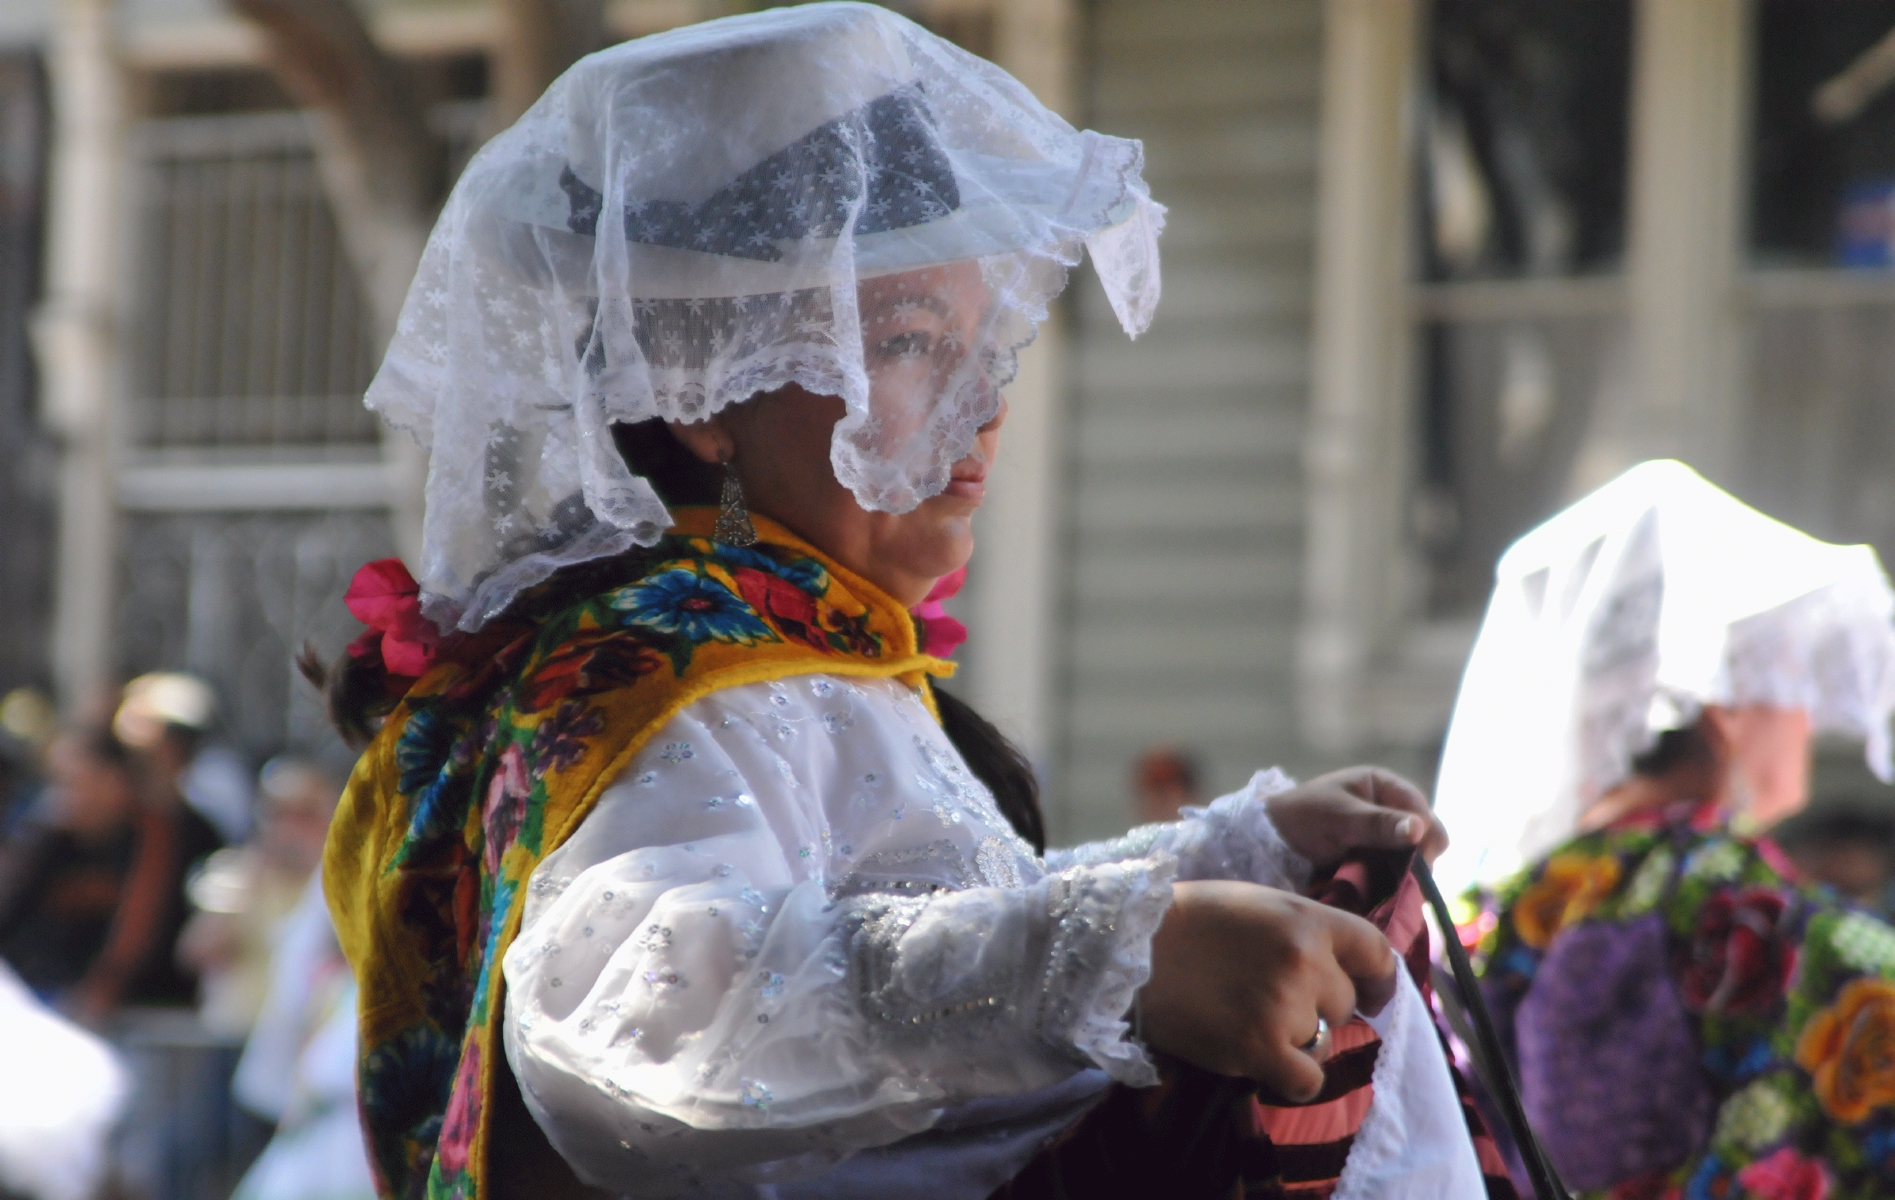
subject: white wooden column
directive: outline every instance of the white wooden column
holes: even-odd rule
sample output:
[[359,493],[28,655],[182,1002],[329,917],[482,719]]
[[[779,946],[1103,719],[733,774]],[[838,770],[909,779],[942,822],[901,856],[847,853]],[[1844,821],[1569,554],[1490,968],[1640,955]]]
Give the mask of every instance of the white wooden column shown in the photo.
[[1585,457],[1582,484],[1597,483],[1646,456],[1679,456],[1715,480],[1732,483],[1744,401],[1736,287],[1740,264],[1745,177],[1744,131],[1747,127],[1751,6],[1744,0],[1640,0],[1636,9],[1628,225],[1628,324],[1631,376],[1627,394],[1601,415]]
[[122,75],[115,44],[116,0],[58,0],[50,45],[54,130],[50,185],[46,297],[33,321],[44,420],[62,441],[51,665],[62,706],[86,703],[111,677],[117,533],[114,481],[118,363],[116,328],[120,299],[127,291],[118,232],[122,222],[125,118]]
[[[967,699],[1021,745],[1035,764],[1047,764],[1053,746],[1052,687],[1056,656],[1054,615],[1060,580],[1059,533],[1067,343],[1063,314],[1056,306],[1034,344],[1021,355],[1018,376],[1006,390],[1011,409],[1002,433],[1002,448],[977,525],[978,545],[970,573],[968,616],[974,642],[970,644]],[[1049,109],[1073,117],[1076,8],[1071,0],[1000,0],[995,5],[995,61],[1028,86]]]
[[1324,752],[1346,752],[1367,737],[1368,683],[1373,658],[1408,602],[1413,576],[1403,535],[1412,466],[1407,296],[1410,163],[1406,138],[1417,24],[1415,0],[1326,0],[1310,402],[1304,449],[1307,505],[1304,556],[1304,613],[1298,646],[1299,711],[1304,738]]

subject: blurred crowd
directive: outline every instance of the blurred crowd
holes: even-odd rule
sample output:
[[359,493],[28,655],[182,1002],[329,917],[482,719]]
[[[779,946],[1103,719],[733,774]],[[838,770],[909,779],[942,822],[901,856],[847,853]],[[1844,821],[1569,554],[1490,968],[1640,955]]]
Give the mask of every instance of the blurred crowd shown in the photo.
[[217,737],[217,699],[206,682],[182,673],[142,675],[74,722],[58,722],[46,700],[23,690],[0,701],[0,1009],[0,1040],[37,1039],[4,1055],[10,1062],[40,1061],[72,1077],[59,1128],[91,1131],[90,1139],[12,1139],[0,1128],[0,1200],[17,1195],[59,1200],[192,1200],[233,1195],[271,1198],[372,1196],[354,1106],[354,987],[328,921],[318,871],[326,829],[342,787],[334,772],[315,760],[283,754],[255,770]]

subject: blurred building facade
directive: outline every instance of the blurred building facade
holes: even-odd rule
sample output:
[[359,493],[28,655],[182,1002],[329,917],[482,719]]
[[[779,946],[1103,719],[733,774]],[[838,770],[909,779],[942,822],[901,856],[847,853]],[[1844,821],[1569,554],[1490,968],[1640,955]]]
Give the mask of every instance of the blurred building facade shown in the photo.
[[[1826,537],[1895,549],[1895,337],[1895,129],[1895,0],[1846,0],[1816,13],[1796,0],[1270,0],[917,0],[902,9],[1009,68],[1074,122],[1145,140],[1152,191],[1172,210],[1164,240],[1166,297],[1151,332],[1130,345],[1082,278],[1024,363],[961,617],[973,628],[960,689],[1025,743],[1045,770],[1057,834],[1087,837],[1125,824],[1129,763],[1155,742],[1196,751],[1214,793],[1268,762],[1304,772],[1370,756],[1427,776],[1498,549],[1554,507],[1644,456],[1677,454],[1762,508]],[[0,538],[0,684],[55,682],[68,699],[111,674],[184,666],[219,682],[237,738],[257,754],[319,737],[316,705],[288,668],[303,639],[333,655],[352,632],[339,598],[353,568],[400,545],[381,432],[357,404],[377,348],[314,169],[310,126],[273,79],[256,33],[212,0],[7,0],[0,26],[0,493],[23,498]],[[481,0],[377,0],[364,6],[384,47],[421,65],[434,118],[460,162],[477,141],[497,24]],[[613,37],[633,36],[728,11],[714,0],[612,0],[605,13]],[[23,357],[29,310],[39,373]]]

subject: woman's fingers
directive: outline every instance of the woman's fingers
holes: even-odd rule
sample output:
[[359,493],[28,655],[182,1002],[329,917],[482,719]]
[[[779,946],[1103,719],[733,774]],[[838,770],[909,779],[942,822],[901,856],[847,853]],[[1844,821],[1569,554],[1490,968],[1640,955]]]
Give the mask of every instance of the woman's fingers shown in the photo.
[[1419,850],[1430,863],[1448,846],[1447,831],[1434,816],[1424,795],[1412,783],[1380,768],[1356,767],[1323,775],[1266,801],[1277,831],[1291,846],[1320,867],[1330,866],[1355,849]]
[[1152,944],[1152,975],[1141,993],[1145,1036],[1150,1045],[1216,1072],[1251,1076],[1291,1100],[1308,1100],[1322,1088],[1322,1071],[1309,1043],[1321,1018],[1337,1032],[1359,1011],[1378,1012],[1393,993],[1396,959],[1384,935],[1363,919],[1278,890],[1234,881],[1185,881],[1174,885],[1173,904]]
[[1356,804],[1348,806],[1342,814],[1346,824],[1338,839],[1350,848],[1397,849],[1405,850],[1423,843],[1429,831],[1427,818],[1409,813],[1376,806],[1370,802],[1358,800]]
[[1386,937],[1370,923],[1351,914],[1330,910],[1337,919],[1331,933],[1333,950],[1337,966],[1348,976],[1353,988],[1351,1010],[1373,1015],[1378,1014],[1393,996],[1397,985],[1395,973],[1399,968],[1398,958]]
[[1447,848],[1449,839],[1444,825],[1436,818],[1426,797],[1416,785],[1392,772],[1372,767],[1361,770],[1360,777],[1348,789],[1394,818],[1396,833],[1402,844],[1419,846],[1424,858],[1431,863]]
[[[1250,1071],[1251,1076],[1277,1094],[1291,1101],[1302,1103],[1312,1100],[1321,1092],[1325,1079],[1321,1064],[1307,1052],[1286,1039],[1274,1041],[1266,1047],[1262,1059]],[[1313,1025],[1314,1013],[1309,1017]]]
[[1323,1063],[1333,1054],[1334,1034],[1350,1021],[1359,1003],[1358,991],[1349,974],[1332,958],[1324,958],[1309,961],[1301,987],[1293,987],[1278,995],[1278,1010],[1264,1023],[1272,1030],[1261,1061],[1252,1069],[1253,1076],[1285,1098],[1298,1102],[1312,1101],[1324,1085]]

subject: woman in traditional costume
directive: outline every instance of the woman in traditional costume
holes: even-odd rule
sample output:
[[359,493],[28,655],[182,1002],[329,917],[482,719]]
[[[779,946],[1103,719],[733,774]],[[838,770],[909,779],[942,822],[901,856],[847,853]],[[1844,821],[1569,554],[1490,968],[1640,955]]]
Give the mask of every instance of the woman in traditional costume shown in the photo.
[[[1084,249],[1128,334],[1143,330],[1157,301],[1159,208],[1146,194],[1138,144],[1070,128],[1004,73],[877,6],[820,3],[699,25],[591,55],[473,159],[444,209],[368,404],[431,451],[420,584],[389,563],[358,575],[350,606],[372,626],[330,684],[338,719],[370,741],[330,834],[325,887],[361,988],[361,1102],[383,1191],[397,1196],[717,1195],[978,1197],[1076,1185],[1058,1158],[1090,1111],[1139,1125],[1141,1102],[1101,1104],[1114,1086],[1159,1083],[1154,1051],[1305,1100],[1324,1088],[1321,1061],[1356,1009],[1379,1014],[1384,1062],[1350,1187],[1371,1196],[1419,1179],[1432,1196],[1480,1194],[1479,1173],[1422,1000],[1373,925],[1282,891],[1357,846],[1440,849],[1422,797],[1388,774],[1360,769],[1296,787],[1274,771],[1189,817],[1119,842],[1046,855],[1030,770],[992,728],[931,683],[949,672],[912,615],[971,554],[971,525],[1005,409],[998,390]],[[1195,1113],[1159,1157],[1095,1131],[1084,1161],[1124,1173],[1087,1187],[1156,1186],[1230,1196],[1236,1173],[1189,1153]],[[1247,1115],[1249,1086],[1205,1112]]]
[[1488,1002],[1513,1056],[1525,1108],[1566,1185],[1591,1196],[1798,1200],[1895,1195],[1895,929],[1804,881],[1762,830],[1806,802],[1812,732],[1863,738],[1870,767],[1889,777],[1889,713],[1895,705],[1895,599],[1872,549],[1824,544],[1751,510],[1676,462],[1643,463],[1528,534],[1506,553],[1456,707],[1438,785],[1443,818],[1481,835],[1440,860],[1443,883],[1477,883],[1460,937],[1474,949]]

